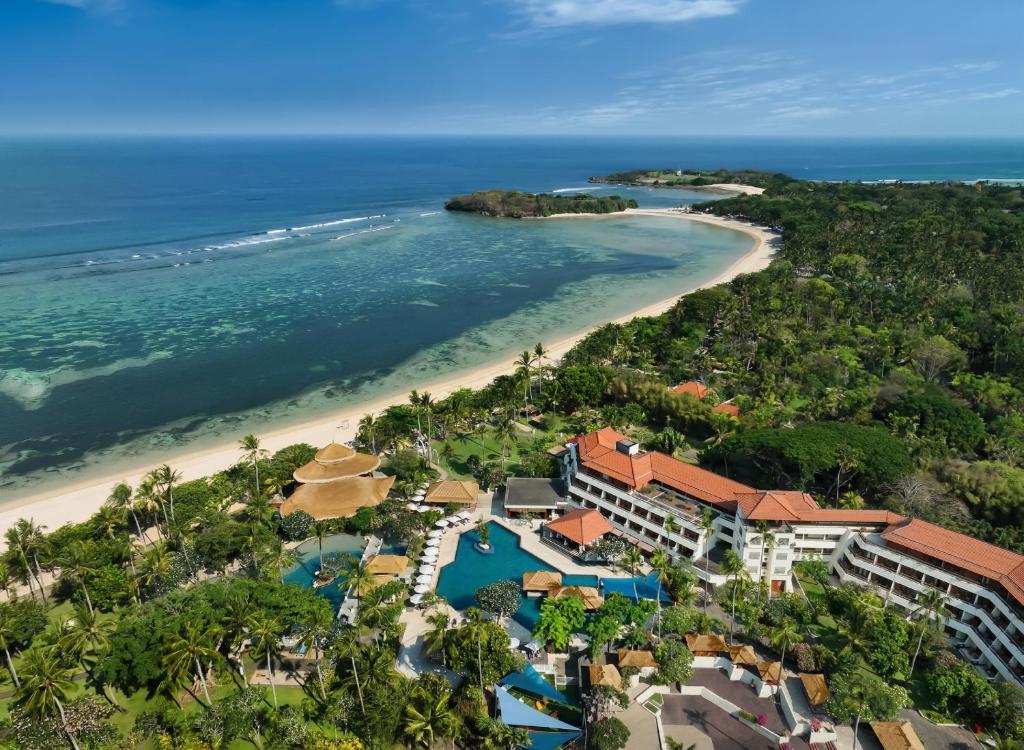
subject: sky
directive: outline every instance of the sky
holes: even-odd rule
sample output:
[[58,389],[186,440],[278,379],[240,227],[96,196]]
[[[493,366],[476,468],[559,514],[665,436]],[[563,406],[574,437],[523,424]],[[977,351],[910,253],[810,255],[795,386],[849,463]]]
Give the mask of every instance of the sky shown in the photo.
[[1024,136],[1024,0],[510,0],[0,0],[0,133],[303,133],[890,136]]

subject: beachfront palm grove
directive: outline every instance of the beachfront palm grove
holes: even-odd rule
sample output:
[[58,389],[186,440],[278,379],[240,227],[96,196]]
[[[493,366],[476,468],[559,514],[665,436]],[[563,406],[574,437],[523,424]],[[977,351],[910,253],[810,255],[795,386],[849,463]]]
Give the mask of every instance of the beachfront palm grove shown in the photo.
[[[986,185],[858,185],[797,182],[775,177],[764,194],[717,201],[697,209],[751,220],[780,230],[782,241],[771,268],[686,297],[665,315],[600,328],[555,363],[541,345],[523,351],[514,371],[480,390],[458,390],[442,399],[423,393],[359,422],[358,449],[383,456],[381,471],[396,478],[388,499],[343,517],[319,521],[301,510],[282,517],[275,507],[294,489],[293,472],[313,460],[317,447],[297,444],[269,454],[252,435],[240,441],[238,464],[211,477],[186,481],[169,465],[153,471],[139,486],[115,485],[105,506],[87,522],[46,530],[27,518],[8,531],[0,572],[0,641],[5,669],[3,744],[13,748],[323,748],[514,748],[532,742],[522,727],[496,714],[497,682],[526,662],[503,625],[524,599],[519,585],[482,589],[456,618],[443,599],[427,593],[412,610],[404,580],[379,581],[357,554],[331,553],[331,539],[374,535],[418,558],[433,527],[455,507],[421,512],[410,503],[424,483],[442,476],[475,481],[486,492],[504,487],[509,477],[555,477],[559,471],[549,452],[576,435],[610,425],[647,447],[755,486],[807,491],[825,508],[881,508],[955,529],[1019,552],[1024,551],[1024,253],[1024,198],[1021,189]],[[633,583],[588,605],[582,591],[543,598],[532,633],[548,653],[566,652],[602,668],[616,649],[651,653],[650,670],[623,668],[614,679],[568,689],[558,716],[587,733],[565,741],[605,750],[624,748],[632,731],[629,706],[638,679],[678,690],[695,678],[693,636],[753,649],[769,665],[760,678],[770,684],[772,665],[824,676],[829,695],[819,715],[846,727],[898,717],[911,706],[937,722],[959,722],[1011,748],[1024,741],[1024,689],[1012,682],[985,679],[948,641],[941,624],[949,614],[942,597],[923,598],[910,615],[865,588],[836,582],[824,560],[799,563],[796,592],[778,593],[748,578],[743,562],[727,549],[718,564],[729,583],[709,588],[687,562],[609,538],[598,557]],[[292,576],[302,555],[311,555],[322,579],[339,582],[359,598],[355,618],[340,620],[323,587]],[[412,614],[427,623],[421,642],[428,668],[407,672],[399,662]],[[744,708],[732,718],[747,728],[776,726],[778,710],[768,698],[763,717]],[[683,380],[702,383],[701,398],[668,388]]]

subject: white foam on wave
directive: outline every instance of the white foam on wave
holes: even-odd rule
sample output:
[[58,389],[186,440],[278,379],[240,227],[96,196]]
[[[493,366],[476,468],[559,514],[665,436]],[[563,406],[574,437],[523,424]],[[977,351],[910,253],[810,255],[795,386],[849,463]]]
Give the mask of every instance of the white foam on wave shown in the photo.
[[395,224],[390,224],[377,227],[372,227],[355,232],[338,236],[331,238],[331,241],[341,240],[369,233],[377,232],[389,229],[394,228]]
[[418,215],[421,217],[425,217],[437,215],[441,213],[440,211],[431,211],[433,212],[429,212],[421,213]]
[[286,231],[303,231],[323,228],[357,222],[367,221],[375,219],[385,218],[387,214],[381,214],[369,216],[346,218],[310,225],[293,227]]
[[582,187],[572,187],[555,189],[551,191],[552,194],[567,193],[576,193],[594,191],[607,189],[603,186],[586,186]]

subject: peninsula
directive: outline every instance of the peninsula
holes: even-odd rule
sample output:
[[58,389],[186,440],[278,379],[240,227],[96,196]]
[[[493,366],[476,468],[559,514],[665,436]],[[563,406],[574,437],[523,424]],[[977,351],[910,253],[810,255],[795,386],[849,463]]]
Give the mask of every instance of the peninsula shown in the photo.
[[604,176],[593,176],[587,179],[592,183],[605,183],[647,187],[678,188],[728,193],[759,194],[772,185],[781,185],[793,181],[790,177],[781,174],[752,170],[729,170],[725,169],[711,170],[683,169],[636,169],[620,172],[614,172]]
[[446,210],[480,214],[487,216],[513,218],[540,218],[560,214],[605,214],[621,212],[639,206],[635,200],[612,196],[598,197],[586,194],[566,195],[540,194],[503,190],[477,191],[476,192],[451,198],[445,204]]

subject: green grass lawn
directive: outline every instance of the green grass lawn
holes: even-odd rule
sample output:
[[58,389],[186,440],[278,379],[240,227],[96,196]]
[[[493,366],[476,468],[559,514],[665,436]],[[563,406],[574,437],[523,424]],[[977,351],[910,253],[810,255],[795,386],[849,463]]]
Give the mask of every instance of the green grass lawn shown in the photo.
[[[502,458],[502,446],[495,436],[495,430],[488,425],[483,432],[452,433],[446,442],[453,448],[453,454],[449,459],[441,458],[441,465],[452,478],[470,480],[474,478],[468,460],[470,456],[475,456],[483,463],[496,462],[500,463]],[[506,472],[510,475],[516,474],[520,455],[528,452],[536,439],[552,441],[556,439],[562,428],[561,420],[555,416],[546,416],[543,429],[531,426],[531,432],[519,431],[515,442],[506,449]],[[435,441],[432,446],[441,454],[444,449],[445,441]]]

